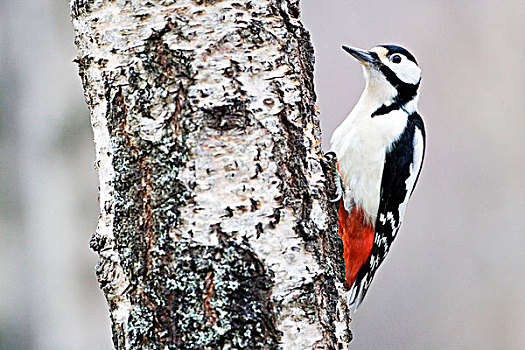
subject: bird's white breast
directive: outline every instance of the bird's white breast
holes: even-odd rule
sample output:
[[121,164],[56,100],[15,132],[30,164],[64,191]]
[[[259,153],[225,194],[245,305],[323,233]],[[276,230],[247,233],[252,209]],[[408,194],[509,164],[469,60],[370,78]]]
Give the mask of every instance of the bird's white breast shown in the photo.
[[375,222],[379,206],[381,181],[386,153],[394,142],[400,137],[407,123],[407,113],[402,110],[396,110],[384,115],[370,116],[378,106],[362,98],[342,124],[333,132],[331,150],[337,154],[339,171],[346,187],[344,195],[345,209],[351,210],[352,206],[356,205],[364,210],[373,225]]

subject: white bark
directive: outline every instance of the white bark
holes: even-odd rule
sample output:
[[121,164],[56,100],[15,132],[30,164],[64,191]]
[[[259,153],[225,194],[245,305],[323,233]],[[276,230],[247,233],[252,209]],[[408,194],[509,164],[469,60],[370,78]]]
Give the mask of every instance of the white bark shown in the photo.
[[299,21],[298,5],[295,1],[117,0],[73,0],[71,5],[78,49],[78,63],[92,117],[99,173],[101,218],[91,245],[102,257],[96,270],[111,311],[115,346],[120,349],[141,348],[240,348],[329,349],[343,347],[351,340],[349,312],[344,300],[342,253],[335,228],[335,211],[326,204],[327,187],[322,167],[318,123],[313,107],[312,56],[308,35]]

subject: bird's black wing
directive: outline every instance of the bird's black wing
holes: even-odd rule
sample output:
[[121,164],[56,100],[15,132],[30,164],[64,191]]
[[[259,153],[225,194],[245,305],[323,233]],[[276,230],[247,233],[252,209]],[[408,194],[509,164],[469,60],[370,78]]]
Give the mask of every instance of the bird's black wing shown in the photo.
[[419,176],[424,156],[425,144],[425,133],[423,121],[419,114],[415,112],[408,117],[407,125],[400,137],[386,154],[381,184],[379,208],[375,224],[375,232],[373,245],[370,256],[357,274],[351,300],[357,307],[363,300],[378,268],[385,258],[401,224],[408,200],[413,191]]

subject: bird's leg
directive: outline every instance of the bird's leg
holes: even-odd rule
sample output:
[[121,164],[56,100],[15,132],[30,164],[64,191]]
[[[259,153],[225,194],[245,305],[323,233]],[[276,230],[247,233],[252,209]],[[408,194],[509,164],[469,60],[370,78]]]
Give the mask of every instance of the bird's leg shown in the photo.
[[323,162],[327,166],[328,170],[332,176],[332,178],[336,188],[336,197],[333,199],[328,199],[328,201],[332,203],[339,202],[342,197],[343,193],[342,184],[342,180],[340,175],[337,169],[337,157],[334,152],[330,151],[330,152],[325,153]]

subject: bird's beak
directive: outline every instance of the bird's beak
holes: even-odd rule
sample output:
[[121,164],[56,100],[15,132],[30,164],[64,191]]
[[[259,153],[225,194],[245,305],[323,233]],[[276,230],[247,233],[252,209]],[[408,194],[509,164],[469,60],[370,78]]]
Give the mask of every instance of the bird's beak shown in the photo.
[[362,65],[367,66],[369,66],[375,63],[376,59],[369,53],[371,52],[366,51],[356,48],[346,46],[342,46],[342,48],[359,61]]

